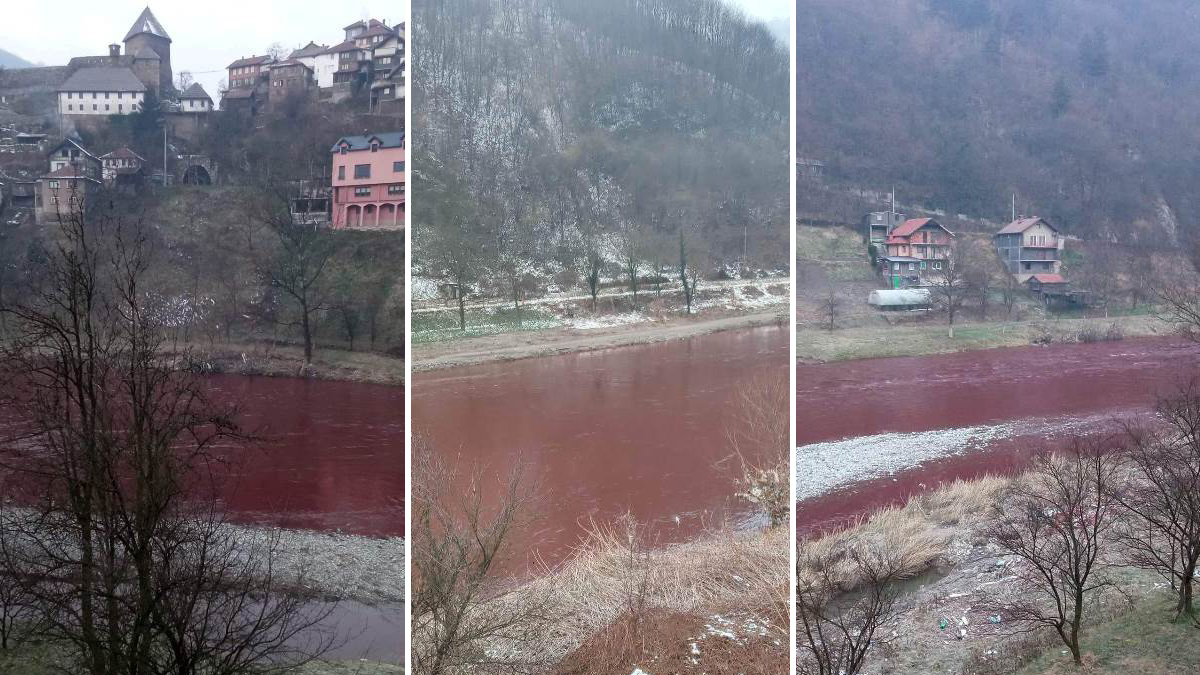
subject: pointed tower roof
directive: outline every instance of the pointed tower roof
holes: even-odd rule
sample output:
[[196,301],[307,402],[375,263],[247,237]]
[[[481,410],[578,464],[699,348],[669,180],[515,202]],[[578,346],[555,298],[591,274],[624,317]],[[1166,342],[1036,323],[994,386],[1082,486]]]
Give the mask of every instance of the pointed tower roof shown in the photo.
[[163,38],[169,41],[171,39],[161,24],[153,14],[148,5],[133,24],[122,41],[126,42],[138,34],[147,33]]

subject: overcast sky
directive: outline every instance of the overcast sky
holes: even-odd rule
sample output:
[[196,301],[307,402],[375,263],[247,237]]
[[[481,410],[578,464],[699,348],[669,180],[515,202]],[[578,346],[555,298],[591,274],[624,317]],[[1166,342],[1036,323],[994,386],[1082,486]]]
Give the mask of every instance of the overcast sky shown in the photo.
[[[341,0],[337,2],[319,2],[271,0],[158,0],[149,6],[172,39],[172,72],[191,71],[215,100],[219,83],[225,76],[224,68],[239,57],[262,53],[276,41],[291,49],[312,42],[333,45],[343,40],[342,27],[362,18],[377,18],[393,25],[406,17],[409,0]],[[106,55],[108,43],[119,43],[144,8],[147,0],[61,0],[54,2],[5,0],[0,24],[0,47],[26,60],[45,65],[64,65],[72,56]]]
[[[262,53],[276,41],[291,49],[312,42],[334,45],[342,39],[341,27],[363,18],[377,18],[393,24],[405,18],[410,0],[341,0],[337,2],[302,2],[278,0],[160,0],[151,4],[152,11],[172,38],[172,66],[175,74],[189,70],[215,100],[227,64],[243,56]],[[71,57],[107,54],[107,44],[120,42],[145,5],[145,0],[59,0],[55,2],[6,0],[0,27],[0,47],[26,60],[45,65],[64,65]],[[752,17],[771,22],[787,21],[794,0],[725,0],[744,9]]]

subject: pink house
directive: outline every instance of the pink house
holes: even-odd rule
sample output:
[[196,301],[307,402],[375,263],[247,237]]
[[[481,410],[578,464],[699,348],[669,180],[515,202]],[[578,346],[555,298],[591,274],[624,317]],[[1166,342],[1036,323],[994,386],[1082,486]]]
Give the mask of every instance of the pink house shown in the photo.
[[332,225],[335,229],[348,228],[403,228],[405,208],[405,137],[403,132],[388,132],[384,133],[344,137],[332,146]]

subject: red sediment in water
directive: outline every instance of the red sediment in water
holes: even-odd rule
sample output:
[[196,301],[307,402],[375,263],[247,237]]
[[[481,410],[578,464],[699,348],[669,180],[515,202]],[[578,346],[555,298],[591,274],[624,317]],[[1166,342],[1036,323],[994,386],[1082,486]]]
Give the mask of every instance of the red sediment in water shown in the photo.
[[269,523],[286,527],[344,532],[369,536],[404,536],[405,465],[404,388],[361,383],[282,378],[217,375],[208,379],[219,397],[228,397],[240,403],[242,425],[265,438],[260,447],[237,450],[230,474],[219,486],[219,494],[236,520]]
[[789,331],[773,327],[717,333],[692,339],[416,374],[413,385],[413,426],[440,456],[466,470],[482,465],[497,480],[506,475],[519,455],[527,462],[541,492],[531,526],[510,549],[514,559],[505,562],[507,570],[523,571],[537,555],[551,562],[560,561],[576,545],[590,519],[603,524],[628,510],[641,521],[654,523],[661,542],[685,540],[723,518],[741,518],[748,510],[732,500],[730,474],[714,465],[727,454],[726,430],[733,417],[728,405],[741,380],[770,369],[786,372]]
[[[1013,348],[944,355],[878,359],[797,367],[797,437],[800,445],[885,433],[930,431],[1033,418],[1125,417],[1149,412],[1157,398],[1191,375],[1200,361],[1200,346],[1173,339],[1157,338],[1100,343]],[[1016,434],[966,454],[940,459],[889,477],[867,480],[797,504],[798,532],[824,532],[884,506],[902,504],[914,495],[937,487],[941,482],[1012,473],[1026,466],[1034,453],[1062,442],[1062,438]]]

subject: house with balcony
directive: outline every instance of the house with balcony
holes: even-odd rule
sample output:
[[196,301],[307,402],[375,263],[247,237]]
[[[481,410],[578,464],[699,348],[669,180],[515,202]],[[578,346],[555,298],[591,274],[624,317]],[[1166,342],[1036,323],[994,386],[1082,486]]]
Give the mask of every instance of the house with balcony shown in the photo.
[[931,217],[908,220],[892,230],[884,241],[883,251],[879,258],[879,272],[887,278],[889,287],[894,289],[925,285],[927,277],[940,274],[949,259],[951,245],[955,235]]
[[342,137],[332,147],[332,225],[335,229],[350,228],[403,228],[405,208],[405,136],[402,131]]
[[1014,276],[1018,282],[1024,284],[1035,275],[1046,275],[1059,276],[1061,269],[1061,254],[1065,241],[1057,229],[1046,219],[1039,217],[1018,218],[993,235],[998,256],[1008,272]]

